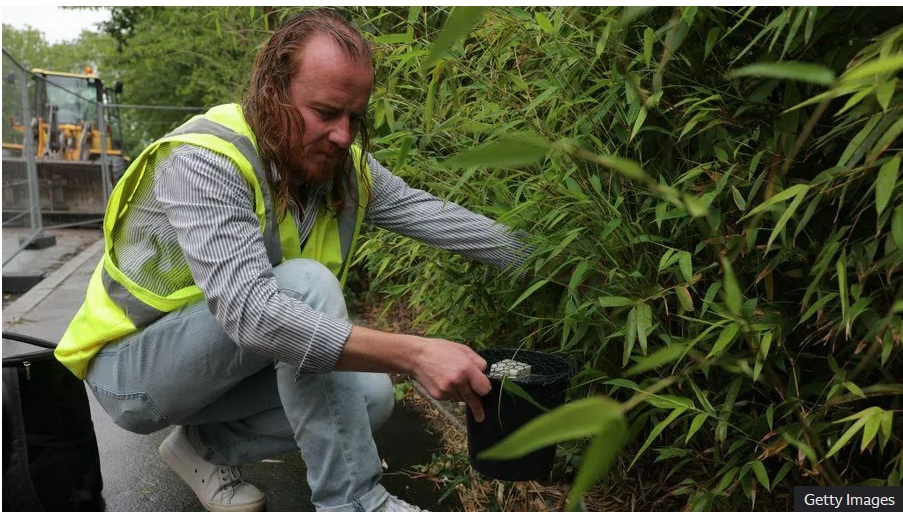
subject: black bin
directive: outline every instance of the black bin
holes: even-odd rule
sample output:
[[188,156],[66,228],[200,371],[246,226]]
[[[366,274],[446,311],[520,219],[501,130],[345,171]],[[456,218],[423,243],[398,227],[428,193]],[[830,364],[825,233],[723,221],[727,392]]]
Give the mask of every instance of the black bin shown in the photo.
[[487,373],[492,384],[492,390],[481,399],[485,410],[485,421],[477,423],[468,407],[467,414],[468,447],[471,465],[483,475],[493,478],[513,481],[542,480],[548,477],[554,461],[555,445],[540,449],[517,459],[503,460],[477,459],[479,453],[493,446],[523,425],[545,412],[526,400],[507,391],[502,391],[502,379],[488,374],[492,364],[509,359],[531,365],[531,373],[529,377],[508,379],[518,385],[538,403],[549,410],[563,404],[569,380],[574,372],[574,366],[566,360],[556,355],[538,351],[498,348],[477,351],[487,362]]

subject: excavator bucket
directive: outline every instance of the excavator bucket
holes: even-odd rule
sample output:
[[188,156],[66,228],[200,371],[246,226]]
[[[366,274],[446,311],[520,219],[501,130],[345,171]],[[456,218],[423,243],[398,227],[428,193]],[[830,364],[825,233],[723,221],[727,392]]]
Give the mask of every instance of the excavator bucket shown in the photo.
[[[77,221],[103,217],[106,205],[105,190],[112,190],[111,178],[105,178],[100,161],[69,161],[44,159],[36,161],[42,213],[48,220],[56,222]],[[2,163],[2,198],[4,217],[12,216],[19,212],[29,211],[31,207],[31,199],[29,191],[26,163],[24,158],[6,157]],[[103,186],[106,179],[108,186]]]

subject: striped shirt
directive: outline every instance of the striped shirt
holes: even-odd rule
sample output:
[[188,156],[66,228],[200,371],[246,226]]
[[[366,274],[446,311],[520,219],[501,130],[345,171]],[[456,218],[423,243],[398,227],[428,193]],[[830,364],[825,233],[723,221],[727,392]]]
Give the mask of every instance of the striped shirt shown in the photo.
[[[122,271],[140,286],[163,296],[194,283],[203,291],[209,308],[228,336],[243,349],[298,366],[301,373],[332,372],[353,326],[348,321],[328,316],[312,309],[305,301],[279,292],[266,251],[254,207],[253,191],[231,159],[210,150],[182,144],[147,164],[155,168],[154,180],[136,191],[127,210],[129,218],[114,235],[117,261]],[[521,238],[501,224],[412,187],[367,155],[372,177],[372,192],[364,220],[371,224],[503,269],[515,268],[523,262]],[[315,216],[300,213],[314,212],[329,189],[329,185],[312,188],[299,206],[293,202],[288,206],[304,242],[310,232]]]

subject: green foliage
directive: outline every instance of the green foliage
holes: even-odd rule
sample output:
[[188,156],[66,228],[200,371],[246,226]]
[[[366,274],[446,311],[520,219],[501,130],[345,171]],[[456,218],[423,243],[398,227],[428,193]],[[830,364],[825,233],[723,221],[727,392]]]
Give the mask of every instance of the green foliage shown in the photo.
[[[521,280],[384,231],[371,231],[356,256],[376,301],[409,310],[418,330],[477,346],[517,346],[557,351],[581,363],[571,392],[599,408],[551,410],[553,420],[573,426],[606,410],[598,395],[617,401],[626,426],[623,461],[613,464],[617,446],[590,429],[569,437],[572,451],[586,447],[569,505],[610,469],[613,480],[642,470],[644,480],[658,480],[690,511],[786,504],[794,485],[882,483],[899,485],[903,462],[903,441],[899,436],[903,333],[903,195],[899,178],[903,128],[903,26],[898,8],[765,7],[620,8],[616,7],[446,9],[430,7],[345,8],[375,45],[377,78],[370,111],[377,157],[412,184],[525,231],[532,249]],[[126,103],[205,107],[239,98],[257,46],[277,23],[299,9],[117,7],[107,30],[121,51],[103,51],[99,63],[105,79],[123,79]],[[163,134],[189,112],[135,111],[122,113],[138,145]],[[560,434],[548,418],[538,420],[537,440]],[[4,26],[4,48],[15,41]]]
[[[903,96],[898,77],[903,65],[903,31],[898,10],[871,8],[536,8],[487,9],[471,32],[443,45],[445,58],[424,66],[449,17],[448,9],[390,8],[359,11],[361,25],[374,27],[379,72],[372,106],[380,158],[411,183],[526,231],[533,250],[524,269],[532,277],[524,282],[385,232],[375,232],[358,253],[387,312],[398,303],[411,310],[419,330],[481,346],[519,346],[563,352],[583,364],[571,392],[616,398],[631,426],[623,457],[648,479],[654,471],[692,510],[717,510],[751,501],[773,508],[790,498],[793,485],[898,483],[903,462],[899,423],[903,294],[903,200],[898,179],[903,127]],[[554,421],[576,425],[596,412],[549,412]],[[559,427],[539,422],[531,438],[543,439]],[[671,458],[682,461],[676,466],[651,464]],[[600,447],[590,440],[584,461]]]

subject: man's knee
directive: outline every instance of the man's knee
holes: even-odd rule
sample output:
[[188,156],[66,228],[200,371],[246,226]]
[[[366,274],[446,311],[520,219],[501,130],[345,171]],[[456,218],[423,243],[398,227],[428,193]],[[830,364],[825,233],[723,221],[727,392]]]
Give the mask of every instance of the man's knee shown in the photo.
[[118,394],[107,390],[90,382],[88,382],[98,402],[115,424],[126,430],[140,434],[148,434],[159,430],[169,425],[167,418],[159,411],[151,401],[147,394],[143,393]]
[[278,283],[281,288],[295,289],[300,288],[304,289],[313,285],[318,287],[333,286],[340,289],[339,281],[331,271],[323,264],[313,259],[296,258],[286,260],[274,267],[274,274]]
[[360,376],[365,388],[368,414],[372,430],[376,431],[386,423],[392,414],[394,407],[394,389],[391,380],[387,374],[367,373],[361,373]]
[[296,258],[287,260],[274,267],[274,274],[281,292],[302,299],[315,309],[334,316],[343,317],[347,316],[344,299],[340,283],[334,274],[325,266],[319,262],[311,259]]

